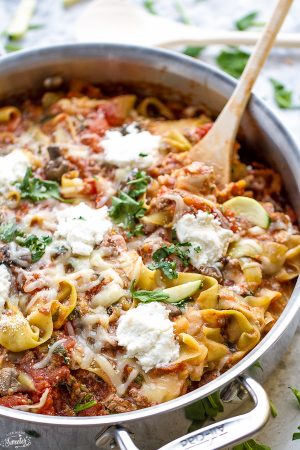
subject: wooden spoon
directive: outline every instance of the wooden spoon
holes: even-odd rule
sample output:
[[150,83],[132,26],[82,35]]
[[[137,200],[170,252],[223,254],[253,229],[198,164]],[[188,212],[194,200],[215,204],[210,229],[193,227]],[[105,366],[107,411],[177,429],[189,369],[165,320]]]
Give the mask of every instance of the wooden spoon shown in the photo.
[[253,52],[233,93],[211,129],[203,139],[191,149],[190,154],[193,160],[201,161],[213,165],[216,175],[216,180],[219,187],[224,187],[230,180],[233,147],[242,116],[246,107],[251,94],[251,90],[273,45],[277,34],[294,0],[279,0],[271,17],[264,29],[260,38],[255,47]]
[[[80,42],[107,42],[112,43],[135,44],[146,46],[157,46],[167,48],[173,48],[179,45],[193,45],[202,46],[218,44],[229,45],[255,45],[262,32],[255,31],[215,30],[202,29],[199,27],[180,23],[161,16],[149,14],[146,10],[139,5],[134,4],[128,0],[93,0],[79,17],[74,30],[75,38]],[[283,33],[278,36],[274,44],[279,47],[292,48],[300,48],[300,33]]]

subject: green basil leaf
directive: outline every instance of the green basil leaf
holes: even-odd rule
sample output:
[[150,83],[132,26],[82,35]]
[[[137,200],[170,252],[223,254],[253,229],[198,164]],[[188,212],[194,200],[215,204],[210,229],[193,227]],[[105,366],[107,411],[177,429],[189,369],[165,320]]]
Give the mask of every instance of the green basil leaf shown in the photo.
[[185,414],[186,418],[194,421],[198,424],[203,424],[207,419],[211,419],[216,417],[218,413],[223,412],[224,410],[223,404],[220,396],[220,392],[218,391],[211,395],[192,404],[187,406],[185,409]]
[[144,6],[148,11],[150,13],[154,15],[156,15],[157,14],[155,8],[155,1],[153,0],[145,0],[143,4]]
[[227,50],[222,50],[217,57],[216,61],[220,68],[229,74],[236,78],[240,77],[248,61],[250,54],[237,48],[231,48]]
[[[293,432],[293,436],[292,440],[296,440],[300,439],[300,432],[295,432],[294,434]],[[296,429],[300,430],[300,426]]]
[[258,15],[258,11],[254,11],[244,16],[235,22],[235,26],[238,30],[243,31],[244,31],[256,25],[257,25],[256,19]]
[[179,16],[180,19],[184,24],[189,25],[191,24],[191,21],[188,15],[186,10],[183,6],[181,2],[178,0],[174,0],[174,6],[176,11]]
[[199,57],[202,52],[205,48],[205,47],[188,46],[182,50],[182,53],[188,56],[195,58]]
[[277,105],[282,109],[288,109],[292,107],[292,95],[293,95],[292,91],[286,89],[284,85],[280,82],[272,78],[270,80],[272,84],[274,93],[274,98],[276,102]]
[[272,449],[268,446],[264,444],[260,443],[253,439],[250,440],[243,443],[233,447],[232,450],[270,450]]

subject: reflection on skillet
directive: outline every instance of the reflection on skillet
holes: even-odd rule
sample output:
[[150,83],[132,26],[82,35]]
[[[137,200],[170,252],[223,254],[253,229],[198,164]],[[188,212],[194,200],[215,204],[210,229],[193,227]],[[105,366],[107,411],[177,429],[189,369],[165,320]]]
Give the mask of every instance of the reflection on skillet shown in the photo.
[[189,159],[189,150],[211,129],[212,121],[201,109],[174,101],[164,102],[155,97],[138,98],[131,94],[105,96],[99,87],[73,81],[66,91],[48,91],[38,100],[27,100],[20,105],[0,107],[0,190],[1,194],[0,257],[0,342],[1,346],[0,405],[42,414],[76,416],[90,416],[131,411],[175,398],[210,381],[232,366],[256,345],[275,323],[290,296],[300,265],[300,237],[294,212],[281,193],[281,177],[271,169],[255,162],[247,165],[239,160],[237,143],[232,168],[232,182],[221,191],[216,186],[212,167]]

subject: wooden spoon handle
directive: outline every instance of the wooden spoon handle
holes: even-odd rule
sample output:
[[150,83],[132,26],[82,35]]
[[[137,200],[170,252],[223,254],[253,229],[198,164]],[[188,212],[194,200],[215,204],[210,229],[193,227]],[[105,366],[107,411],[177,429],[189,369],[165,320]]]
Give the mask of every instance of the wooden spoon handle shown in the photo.
[[[184,25],[185,29],[176,29],[176,38],[165,40],[155,45],[162,48],[172,48],[181,45],[196,46],[219,45],[239,46],[241,45],[254,46],[257,42],[261,35],[261,32],[255,31],[225,31],[201,31],[201,29],[188,25]],[[277,37],[273,46],[287,48],[300,48],[300,33],[280,33]]]
[[[227,184],[230,180],[230,172],[232,152],[233,145],[243,113],[248,102],[252,88],[269,53],[275,40],[277,34],[294,0],[279,0],[277,5],[270,19],[264,29],[260,38],[257,43],[240,79],[231,97],[218,117],[211,130],[191,151],[191,157],[196,160],[202,160],[204,154],[210,154],[211,162],[215,167],[217,177],[222,185]],[[203,158],[207,163],[207,158]]]
[[252,88],[268,56],[284,20],[294,0],[279,0],[277,5],[270,19],[264,29],[261,36],[256,45],[241,76],[240,80],[235,90],[228,103],[224,109],[221,115],[226,113],[226,108],[234,108],[239,122],[238,113],[241,113],[245,108],[248,102]]

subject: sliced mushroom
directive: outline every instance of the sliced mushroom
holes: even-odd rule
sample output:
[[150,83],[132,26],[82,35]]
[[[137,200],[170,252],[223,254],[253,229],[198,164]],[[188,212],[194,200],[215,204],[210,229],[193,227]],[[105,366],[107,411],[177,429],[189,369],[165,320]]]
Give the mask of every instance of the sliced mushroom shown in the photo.
[[0,370],[0,395],[5,395],[20,391],[26,391],[35,389],[33,381],[26,373],[22,372],[18,372],[15,368],[8,367]]
[[71,166],[70,165],[68,161],[67,161],[62,157],[58,157],[57,159],[51,160],[46,164],[45,169],[45,174],[47,179],[56,181],[60,181],[62,176],[67,172],[70,171]]
[[56,181],[60,182],[62,175],[71,170],[73,167],[70,162],[63,158],[61,151],[59,146],[52,145],[54,146],[48,146],[47,148],[49,155],[50,159],[48,163],[46,164],[45,169],[45,174],[47,179]]
[[55,145],[51,145],[53,146],[48,146],[47,149],[50,159],[53,160],[59,158],[61,155],[60,147]]
[[223,281],[223,275],[221,271],[218,267],[214,266],[202,266],[199,268],[199,272],[203,275],[215,278],[218,282],[218,283],[222,283]]
[[182,314],[182,312],[178,306],[170,304],[165,304],[166,309],[169,311],[169,317],[176,317]]
[[30,249],[25,248],[21,247],[16,244],[12,242],[10,245],[5,245],[0,248],[0,262],[9,265],[13,265],[25,268],[29,266],[32,262]]

